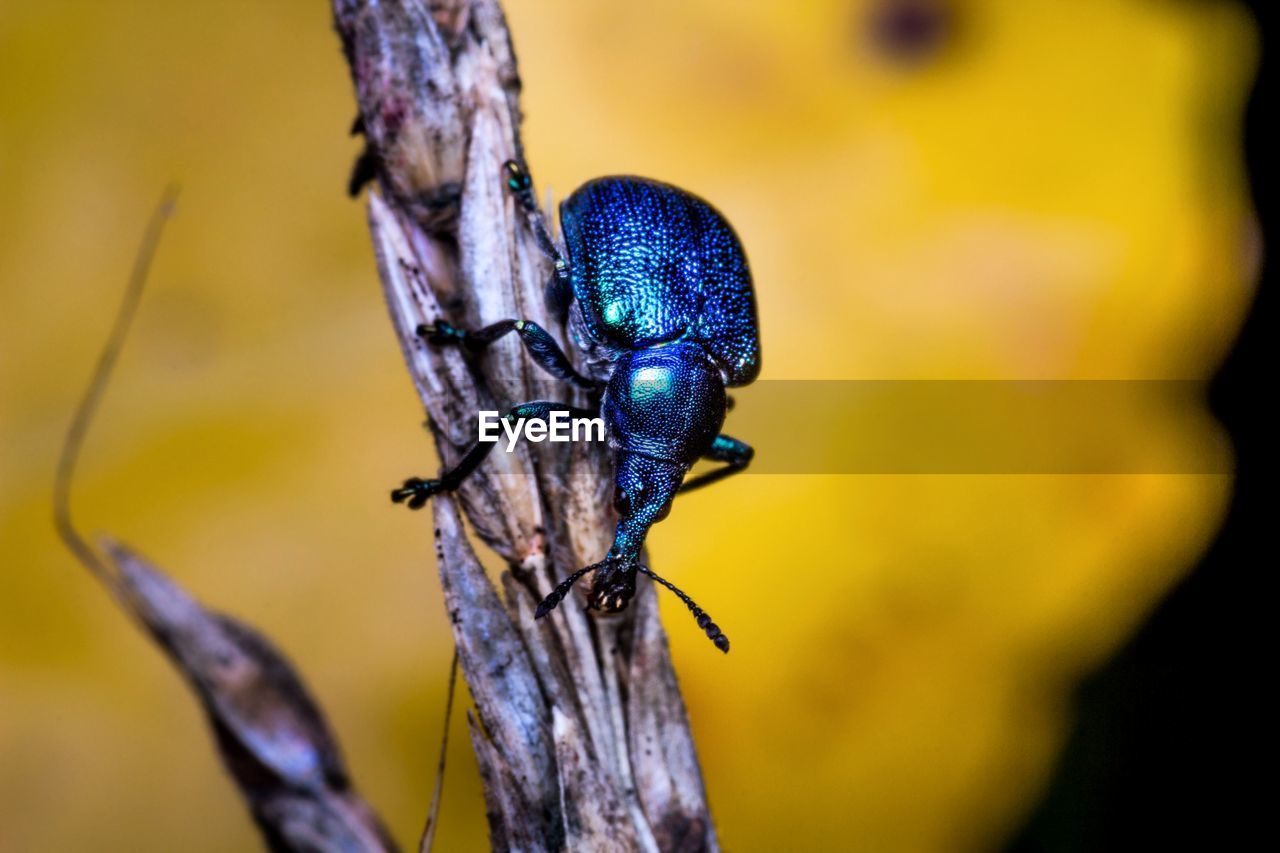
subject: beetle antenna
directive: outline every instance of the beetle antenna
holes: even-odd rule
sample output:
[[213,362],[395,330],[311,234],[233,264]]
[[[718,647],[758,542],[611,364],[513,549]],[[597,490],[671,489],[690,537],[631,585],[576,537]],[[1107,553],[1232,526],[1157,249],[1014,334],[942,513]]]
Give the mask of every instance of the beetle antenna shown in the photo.
[[722,633],[718,625],[712,621],[710,616],[703,610],[685,593],[673,584],[653,572],[648,567],[636,565],[638,570],[669,590],[674,594],[688,607],[698,624],[718,649],[725,653],[729,652],[729,641],[726,635]]
[[573,573],[556,587],[537,607],[535,613],[535,619],[543,618],[558,606],[576,582],[589,572],[598,568],[601,564],[597,563],[583,568]]

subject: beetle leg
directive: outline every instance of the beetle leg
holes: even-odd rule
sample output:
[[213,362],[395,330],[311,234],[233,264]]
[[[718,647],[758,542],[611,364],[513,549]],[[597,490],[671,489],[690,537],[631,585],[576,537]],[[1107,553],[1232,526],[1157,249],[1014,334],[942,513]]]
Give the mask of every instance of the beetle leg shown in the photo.
[[562,277],[557,274],[552,274],[548,279],[544,288],[544,302],[550,315],[562,323],[567,319],[570,306],[574,298],[571,285],[567,277]]
[[472,352],[479,352],[512,331],[517,332],[526,349],[534,361],[550,374],[564,381],[588,390],[597,390],[602,384],[577,372],[562,349],[552,336],[539,325],[531,321],[517,320],[502,320],[475,331],[461,330],[444,321],[438,321],[431,325],[422,325],[416,330],[419,336],[436,345],[457,344]]
[[[421,509],[430,497],[441,492],[451,492],[457,489],[469,474],[473,472],[498,443],[494,441],[479,441],[469,449],[457,465],[443,473],[438,479],[408,478],[397,488],[391,491],[391,500],[396,503],[406,503],[410,509]],[[552,411],[566,411],[574,418],[595,418],[599,413],[558,402],[534,401],[515,406],[503,416],[504,421],[515,422],[526,419],[547,420]]]
[[537,204],[533,193],[531,176],[526,168],[515,159],[504,162],[503,168],[506,185],[513,193],[525,212],[531,228],[541,251],[554,264],[556,279],[565,283],[568,279],[568,264],[563,254],[555,244],[541,208]]
[[714,439],[710,448],[703,454],[703,458],[726,463],[723,467],[708,471],[682,484],[679,491],[686,492],[719,481],[745,469],[753,458],[754,452],[750,445],[721,433]]

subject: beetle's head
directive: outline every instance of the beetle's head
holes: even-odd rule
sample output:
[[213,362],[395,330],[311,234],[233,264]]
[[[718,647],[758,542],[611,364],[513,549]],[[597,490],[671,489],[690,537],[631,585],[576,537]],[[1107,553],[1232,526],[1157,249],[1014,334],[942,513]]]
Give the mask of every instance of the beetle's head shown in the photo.
[[646,532],[651,525],[666,518],[670,511],[673,499],[683,480],[686,469],[679,463],[621,450],[616,456],[615,486],[612,503],[620,521],[610,556],[633,559],[637,557]]
[[575,583],[588,573],[596,572],[588,602],[590,608],[609,613],[615,613],[624,610],[636,593],[636,576],[642,573],[677,596],[690,610],[698,625],[719,650],[728,653],[729,640],[716,623],[683,591],[645,566],[608,556],[605,560],[578,570],[563,581],[539,604],[535,612],[535,618],[540,619],[551,613],[570,592]]
[[671,503],[682,482],[686,469],[680,463],[622,450],[616,454],[615,486],[613,496],[613,506],[619,518],[643,518],[652,523],[664,519],[670,511]]
[[588,598],[588,608],[608,613],[615,613],[624,610],[636,593],[636,576],[638,571],[648,571],[634,563],[610,556],[599,562],[578,570],[563,581],[539,605],[535,613],[535,618],[541,618],[553,610],[568,594],[577,581],[587,574],[594,573],[593,583]]

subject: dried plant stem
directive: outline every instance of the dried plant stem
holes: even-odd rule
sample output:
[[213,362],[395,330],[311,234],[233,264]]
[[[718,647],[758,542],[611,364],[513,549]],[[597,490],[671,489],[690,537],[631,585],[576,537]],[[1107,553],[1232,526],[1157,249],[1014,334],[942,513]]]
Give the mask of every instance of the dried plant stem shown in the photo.
[[[570,600],[546,620],[533,621],[534,606],[569,572],[600,559],[612,542],[611,463],[603,449],[578,443],[568,455],[548,448],[493,454],[455,494],[432,499],[440,576],[461,666],[476,707],[467,719],[485,790],[492,847],[497,850],[717,850],[694,745],[650,582],[644,581],[631,609],[620,616],[592,618]],[[520,155],[519,76],[501,7],[492,0],[334,0],[335,22],[351,67],[367,149],[356,175],[376,176],[380,192],[369,197],[369,220],[381,281],[397,336],[445,466],[454,464],[474,437],[476,412],[538,399],[587,402],[530,363],[515,340],[502,340],[477,359],[423,342],[415,329],[442,319],[469,329],[512,317],[559,329],[544,307],[542,290],[551,273],[519,208],[505,191],[500,177],[503,161]],[[463,513],[478,538],[508,562],[500,594],[481,567],[463,527]]]
[[54,520],[57,531],[70,552],[95,577],[181,673],[205,711],[224,765],[239,789],[269,848],[279,851],[396,851],[380,819],[352,786],[340,750],[320,708],[286,657],[262,634],[240,620],[205,608],[170,578],[123,544],[102,536],[96,548],[76,527],[71,511],[71,489],[79,454],[137,310],[163,226],[172,211],[177,191],[167,190],[147,229],[123,299],[84,396],[74,415],[59,462],[54,487]]

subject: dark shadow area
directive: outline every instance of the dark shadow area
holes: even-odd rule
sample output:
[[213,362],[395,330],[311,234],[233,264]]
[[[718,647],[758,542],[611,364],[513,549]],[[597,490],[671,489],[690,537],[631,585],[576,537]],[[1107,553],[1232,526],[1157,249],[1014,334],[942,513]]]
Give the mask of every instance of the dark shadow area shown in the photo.
[[[1198,566],[1158,607],[1144,627],[1103,668],[1084,681],[1075,695],[1075,724],[1044,797],[1006,849],[1010,852],[1193,849],[1249,849],[1273,833],[1268,810],[1275,781],[1271,772],[1276,705],[1269,691],[1274,675],[1272,601],[1265,591],[1276,562],[1266,529],[1264,501],[1274,490],[1266,447],[1272,421],[1263,408],[1274,387],[1265,366],[1272,363],[1275,260],[1265,260],[1254,305],[1234,349],[1211,383],[1210,407],[1231,433],[1237,455],[1238,477],[1227,522]],[[1273,119],[1275,17],[1265,0],[1248,3],[1261,29],[1264,54],[1247,110],[1246,153],[1255,207],[1266,238],[1275,239],[1274,136],[1268,122]]]

